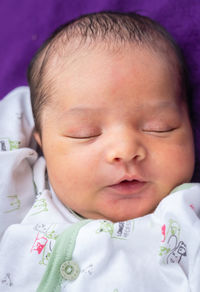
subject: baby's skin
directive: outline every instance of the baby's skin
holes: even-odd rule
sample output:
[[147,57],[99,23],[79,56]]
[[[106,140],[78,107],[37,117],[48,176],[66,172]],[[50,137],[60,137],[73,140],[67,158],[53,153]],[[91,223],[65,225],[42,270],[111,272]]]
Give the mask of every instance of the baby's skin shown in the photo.
[[128,44],[119,48],[114,52],[100,43],[93,47],[79,49],[70,57],[62,57],[62,66],[52,62],[52,67],[49,74],[54,83],[51,100],[43,110],[41,118],[42,128],[41,136],[35,131],[35,137],[42,149],[46,160],[49,179],[53,189],[60,200],[67,206],[83,217],[96,219],[103,218],[115,222],[143,216],[152,212],[161,200],[166,196],[177,186],[192,179],[194,168],[194,153],[193,136],[186,102],[180,94],[177,72],[173,70],[169,60],[158,52]]

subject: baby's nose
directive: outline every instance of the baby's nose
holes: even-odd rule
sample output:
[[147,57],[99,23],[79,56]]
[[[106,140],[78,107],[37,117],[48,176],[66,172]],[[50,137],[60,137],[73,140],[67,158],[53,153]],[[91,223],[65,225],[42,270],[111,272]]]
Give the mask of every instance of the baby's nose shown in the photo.
[[139,136],[140,135],[134,135],[134,133],[125,133],[122,135],[118,135],[116,140],[116,136],[114,141],[114,139],[113,138],[107,148],[106,155],[107,162],[111,163],[124,162],[128,162],[132,160],[133,160],[138,162],[144,160],[147,154],[147,152],[145,144]]

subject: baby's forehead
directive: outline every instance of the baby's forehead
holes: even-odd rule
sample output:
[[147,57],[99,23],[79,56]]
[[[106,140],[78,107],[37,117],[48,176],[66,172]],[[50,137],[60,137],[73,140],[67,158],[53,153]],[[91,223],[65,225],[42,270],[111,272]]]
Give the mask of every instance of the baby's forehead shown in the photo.
[[[71,44],[67,47],[65,49],[61,48],[61,51],[55,50],[50,59],[47,77],[52,85],[55,81],[60,86],[60,79],[63,73],[70,77],[76,69],[77,74],[81,74],[86,75],[88,70],[92,70],[90,66],[92,61],[96,59],[104,61],[106,55],[108,62],[108,70],[110,69],[109,66],[116,62],[116,66],[115,70],[119,70],[123,68],[117,68],[118,59],[119,59],[128,54],[134,59],[138,52],[144,52],[145,58],[149,58],[155,57],[159,61],[165,64],[166,68],[174,75],[174,82],[177,82],[177,86],[181,86],[178,68],[177,59],[175,55],[166,48],[159,51],[158,48],[156,51],[152,48],[142,43],[140,46],[130,43],[124,44],[123,46],[121,45],[110,42],[110,43],[99,42],[94,44],[85,44],[77,46],[77,44]],[[88,61],[85,60],[92,60],[88,64],[84,64]],[[101,62],[99,62],[99,66],[101,66]],[[119,64],[123,66],[123,63]]]
[[[48,68],[46,77],[44,79],[44,84],[48,90],[48,99],[51,105],[55,105],[59,100],[61,89],[65,89],[66,97],[70,95],[70,92],[79,95],[79,91],[91,92],[90,89],[96,86],[99,87],[103,82],[100,77],[98,84],[92,79],[88,80],[87,76],[89,71],[93,70],[93,74],[97,74],[104,75],[104,78],[107,78],[106,75],[108,73],[102,70],[104,69],[108,71],[113,69],[113,74],[116,75],[117,71],[122,70],[123,66],[127,66],[127,63],[119,62],[117,61],[123,56],[127,56],[129,53],[135,60],[135,55],[139,52],[145,51],[145,57],[151,59],[152,55],[158,59],[158,63],[160,62],[165,64],[164,67],[173,74],[174,78],[173,91],[178,93],[174,95],[180,95],[181,85],[178,76],[178,70],[174,70],[173,60],[170,60],[169,53],[164,59],[163,53],[155,52],[151,48],[144,46],[137,48],[132,44],[128,44],[123,46],[107,47],[107,44],[101,43],[95,46],[88,46],[70,47],[58,54],[55,51],[55,56],[52,56],[52,59],[47,67]],[[133,77],[130,73],[128,74],[124,75],[124,83],[128,79],[132,82]],[[95,70],[95,60],[98,59],[98,64],[102,69]],[[154,82],[159,82],[160,78],[159,69],[155,80],[154,78]],[[108,62],[108,68],[104,68],[103,64],[105,57]],[[153,71],[155,71],[156,66],[154,62],[150,62]],[[115,82],[117,87],[116,79],[113,75],[113,81],[112,78],[110,84]],[[138,79],[137,76],[133,78]],[[88,85],[87,91],[85,89]],[[82,83],[84,83],[84,88],[83,87]],[[145,74],[145,68],[143,69]],[[134,82],[138,82],[135,79]]]
[[[52,74],[54,81],[50,83],[55,85],[55,89],[59,92],[65,92],[68,97],[72,92],[72,95],[79,96],[79,95],[86,96],[95,92],[95,96],[103,87],[114,92],[120,83],[122,85],[127,84],[126,91],[130,88],[134,91],[136,85],[142,82],[144,87],[150,88],[150,82],[154,86],[156,92],[156,84],[160,83],[160,86],[167,84],[171,89],[172,94],[176,95],[174,90],[177,86],[174,78],[171,78],[171,69],[168,68],[168,58],[166,62],[160,54],[154,52],[148,48],[137,48],[131,45],[121,48],[117,48],[113,54],[113,51],[101,46],[89,48],[84,47],[84,49],[80,48],[71,56],[60,56],[59,65],[54,63],[54,69]],[[174,72],[173,73],[173,77],[175,77]]]
[[127,50],[134,56],[136,51],[140,50],[144,52],[149,56],[153,55],[161,60],[165,60],[167,64],[172,65],[178,64],[178,59],[173,50],[165,43],[161,43],[154,47],[144,43],[137,44],[129,42],[121,44],[111,40],[109,41],[100,41],[83,43],[79,40],[74,40],[63,47],[63,42],[56,43],[50,51],[49,55],[46,61],[50,69],[58,70],[62,71],[64,66],[77,62],[82,62],[84,57],[85,56],[89,57],[95,53],[101,59],[105,54],[111,58],[116,55],[122,56],[127,54]]

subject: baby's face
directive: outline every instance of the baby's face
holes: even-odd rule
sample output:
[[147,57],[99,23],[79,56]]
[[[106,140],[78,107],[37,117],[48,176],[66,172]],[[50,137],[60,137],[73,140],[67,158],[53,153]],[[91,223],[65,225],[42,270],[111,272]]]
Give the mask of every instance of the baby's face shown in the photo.
[[54,100],[42,113],[42,142],[36,133],[37,141],[41,143],[46,160],[49,178],[52,186],[57,195],[64,204],[86,218],[104,218],[114,221],[120,221],[142,216],[152,212],[160,201],[175,187],[184,182],[189,182],[192,176],[194,168],[194,152],[192,131],[185,103],[178,98],[177,78],[163,58],[144,49],[126,47],[114,54],[105,50],[91,49],[81,51],[72,61],[68,62],[56,81]]

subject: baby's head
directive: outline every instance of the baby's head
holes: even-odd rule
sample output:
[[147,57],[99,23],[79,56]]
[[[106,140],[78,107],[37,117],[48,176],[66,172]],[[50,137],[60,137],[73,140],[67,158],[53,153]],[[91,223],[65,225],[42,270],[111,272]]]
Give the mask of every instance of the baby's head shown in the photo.
[[86,218],[103,218],[115,221],[127,220],[145,215],[153,211],[161,200],[177,185],[190,181],[194,170],[194,151],[193,138],[187,103],[187,90],[184,65],[178,49],[165,30],[148,18],[134,14],[106,13],[99,13],[85,16],[62,27],[44,44],[33,60],[29,69],[29,78],[34,116],[36,124],[35,137],[42,149],[46,160],[49,180],[57,196],[65,205]]

